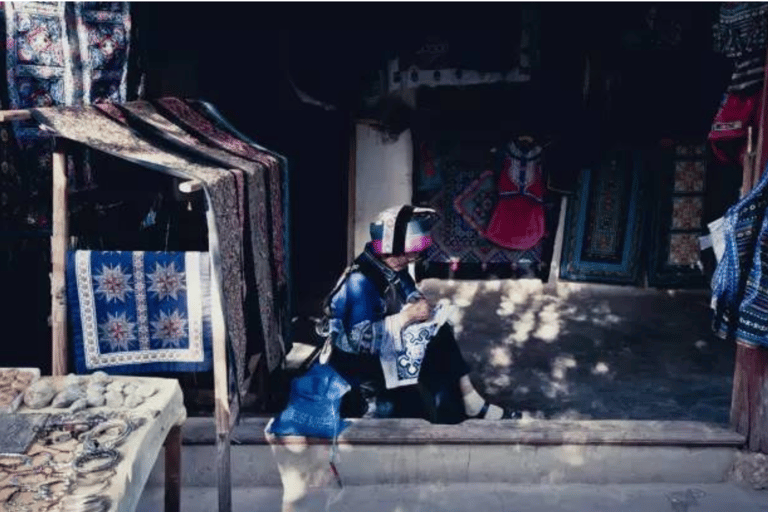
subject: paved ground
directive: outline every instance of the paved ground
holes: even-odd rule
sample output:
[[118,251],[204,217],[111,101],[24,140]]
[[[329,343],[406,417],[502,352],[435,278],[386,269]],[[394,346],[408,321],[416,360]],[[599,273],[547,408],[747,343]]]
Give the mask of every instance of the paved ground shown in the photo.
[[[420,284],[430,299],[447,298],[459,307],[454,321],[460,345],[473,369],[472,377],[478,387],[493,400],[525,411],[531,416],[547,418],[692,420],[727,424],[735,348],[711,335],[708,292],[671,292],[609,286],[562,283],[554,290],[547,289],[538,281],[451,281],[427,280]],[[289,511],[302,512],[445,512],[475,510],[486,512],[650,512],[720,512],[731,509],[741,512],[768,512],[768,490],[756,491],[746,486],[757,472],[746,463],[741,487],[735,483],[691,485],[649,484],[621,485],[534,485],[480,484],[371,486],[319,489]],[[281,511],[281,488],[234,488],[233,511]],[[182,509],[188,512],[216,510],[217,496],[215,488],[190,487],[183,490]],[[137,511],[152,512],[162,509],[162,488],[148,488],[143,495]],[[760,464],[760,484],[765,488],[764,462]]]
[[[768,491],[755,491],[743,489],[732,484],[712,484],[689,486],[661,484],[613,485],[596,486],[592,485],[526,486],[490,484],[453,484],[449,486],[437,485],[366,486],[319,490],[293,508],[285,508],[284,512],[410,512],[463,512],[468,511],[501,512],[719,512],[730,510],[742,512],[768,512]],[[269,512],[281,510],[281,490],[277,488],[234,488],[233,493],[233,512]],[[217,494],[214,488],[184,488],[181,505],[184,512],[209,512],[217,510]],[[156,512],[162,509],[163,498],[162,489],[157,487],[145,490],[136,512]]]
[[662,291],[592,284],[560,283],[556,290],[548,290],[538,280],[452,281],[428,279],[420,284],[430,299],[447,298],[460,308],[454,320],[460,345],[473,370],[473,382],[493,400],[543,418],[694,420],[724,424],[728,422],[735,347],[713,336],[710,329],[709,294],[705,291]]

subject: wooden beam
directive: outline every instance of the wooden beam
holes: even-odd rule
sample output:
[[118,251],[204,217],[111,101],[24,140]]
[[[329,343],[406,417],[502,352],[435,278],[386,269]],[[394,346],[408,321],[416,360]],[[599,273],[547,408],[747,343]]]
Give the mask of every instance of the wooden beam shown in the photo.
[[0,122],[13,121],[20,121],[33,119],[32,118],[31,112],[28,110],[0,110]]
[[66,269],[66,256],[68,244],[67,176],[66,163],[66,156],[62,140],[57,140],[56,150],[53,154],[53,226],[51,240],[51,259],[52,263],[51,284],[51,316],[52,338],[52,375],[67,375],[67,314],[65,273]]
[[190,180],[188,181],[184,181],[179,183],[178,187],[179,191],[186,194],[190,194],[199,191],[203,189],[202,183],[196,180]]
[[215,418],[217,437],[217,464],[219,512],[231,512],[232,508],[231,499],[231,486],[230,441],[230,411],[227,381],[228,380],[226,344],[226,326],[225,322],[223,298],[217,291],[221,289],[218,276],[212,267],[211,272],[214,293],[211,294],[212,324],[213,362],[215,409]]
[[180,426],[173,426],[170,430],[165,441],[165,463],[164,467],[165,479],[164,494],[165,512],[180,512],[181,474],[181,445],[182,439]]

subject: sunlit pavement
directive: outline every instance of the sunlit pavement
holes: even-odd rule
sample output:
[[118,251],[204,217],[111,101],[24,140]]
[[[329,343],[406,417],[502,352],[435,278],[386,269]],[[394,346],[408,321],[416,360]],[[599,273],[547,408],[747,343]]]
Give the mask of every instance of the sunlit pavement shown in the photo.
[[712,334],[709,295],[705,290],[687,291],[644,290],[639,288],[561,282],[555,289],[535,280],[458,281],[427,279],[419,285],[433,302],[445,297],[458,307],[453,319],[459,343],[472,368],[472,381],[492,400],[538,418],[576,419],[687,420],[727,424],[731,394],[735,347]]

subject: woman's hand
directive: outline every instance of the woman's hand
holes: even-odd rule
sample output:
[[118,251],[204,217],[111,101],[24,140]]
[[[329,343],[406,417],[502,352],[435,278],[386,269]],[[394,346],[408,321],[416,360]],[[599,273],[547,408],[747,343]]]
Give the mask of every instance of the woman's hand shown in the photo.
[[431,308],[426,299],[422,299],[416,302],[409,303],[403,307],[399,314],[403,321],[403,326],[406,326],[416,322],[427,320],[430,316],[431,312]]

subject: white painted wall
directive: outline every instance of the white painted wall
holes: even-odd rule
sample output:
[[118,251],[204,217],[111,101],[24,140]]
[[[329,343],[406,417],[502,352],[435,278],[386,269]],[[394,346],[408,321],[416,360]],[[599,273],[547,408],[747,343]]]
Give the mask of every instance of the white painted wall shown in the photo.
[[356,159],[354,237],[355,256],[360,253],[370,238],[369,225],[380,211],[392,206],[411,203],[412,197],[413,152],[411,130],[404,131],[395,142],[386,141],[382,133],[368,124],[357,123],[356,128]]

